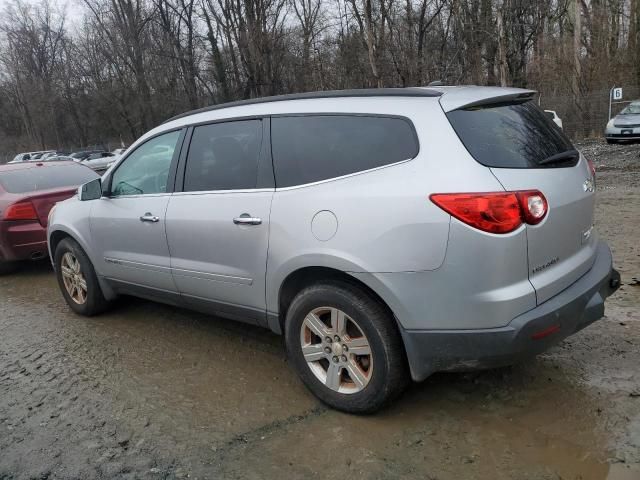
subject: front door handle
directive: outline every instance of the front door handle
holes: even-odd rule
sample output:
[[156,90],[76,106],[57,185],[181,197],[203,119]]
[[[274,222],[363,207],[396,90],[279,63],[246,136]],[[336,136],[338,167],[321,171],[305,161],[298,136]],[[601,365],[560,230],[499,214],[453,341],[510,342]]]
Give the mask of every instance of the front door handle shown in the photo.
[[140,221],[145,222],[150,222],[155,223],[159,222],[159,217],[156,216],[151,214],[149,211],[142,216],[140,216]]
[[233,219],[234,224],[239,225],[260,225],[262,222],[261,218],[253,217],[250,215],[246,213],[245,213],[241,215],[240,216]]

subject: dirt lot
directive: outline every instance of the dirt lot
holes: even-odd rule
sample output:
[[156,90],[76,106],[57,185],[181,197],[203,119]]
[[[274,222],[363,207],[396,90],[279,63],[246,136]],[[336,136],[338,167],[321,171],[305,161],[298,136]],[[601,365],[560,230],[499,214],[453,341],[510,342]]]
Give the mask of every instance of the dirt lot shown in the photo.
[[640,284],[640,220],[640,145],[608,146],[599,141],[581,144],[586,155],[595,161],[599,171],[597,229],[610,242],[624,285],[607,303],[607,317],[525,365],[473,374],[440,374],[413,388],[387,411],[372,417],[347,416],[324,408],[299,384],[286,360],[280,338],[265,331],[139,300],[123,300],[113,312],[91,320],[72,315],[64,304],[48,264],[32,264],[20,272],[0,279],[0,479],[109,478],[351,478],[572,480],[577,479],[640,480]]

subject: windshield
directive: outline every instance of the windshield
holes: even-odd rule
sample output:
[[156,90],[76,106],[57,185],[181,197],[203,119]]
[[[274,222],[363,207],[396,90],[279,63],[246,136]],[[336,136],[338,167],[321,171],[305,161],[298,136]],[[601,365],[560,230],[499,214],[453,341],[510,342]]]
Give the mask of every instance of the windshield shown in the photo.
[[632,103],[623,109],[620,113],[620,115],[640,114],[640,103]]

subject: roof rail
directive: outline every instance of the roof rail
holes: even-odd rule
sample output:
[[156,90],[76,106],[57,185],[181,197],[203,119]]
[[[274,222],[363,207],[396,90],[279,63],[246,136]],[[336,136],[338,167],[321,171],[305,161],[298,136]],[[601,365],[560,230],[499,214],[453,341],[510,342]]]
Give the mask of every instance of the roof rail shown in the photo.
[[189,111],[170,118],[162,123],[165,123],[188,116],[200,113],[232,107],[258,104],[284,101],[295,100],[327,98],[356,97],[437,97],[442,95],[442,92],[422,87],[410,87],[406,88],[378,88],[319,91],[272,96],[259,98],[235,101],[221,104],[213,105]]

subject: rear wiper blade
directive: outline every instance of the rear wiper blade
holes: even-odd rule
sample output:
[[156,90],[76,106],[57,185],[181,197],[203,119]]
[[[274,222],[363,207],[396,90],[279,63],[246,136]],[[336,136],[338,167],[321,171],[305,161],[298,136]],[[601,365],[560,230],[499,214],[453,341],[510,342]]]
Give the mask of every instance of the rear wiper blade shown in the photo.
[[539,165],[543,165],[557,163],[563,163],[569,161],[574,161],[579,159],[579,153],[576,149],[571,149],[551,156],[544,159],[538,162]]

